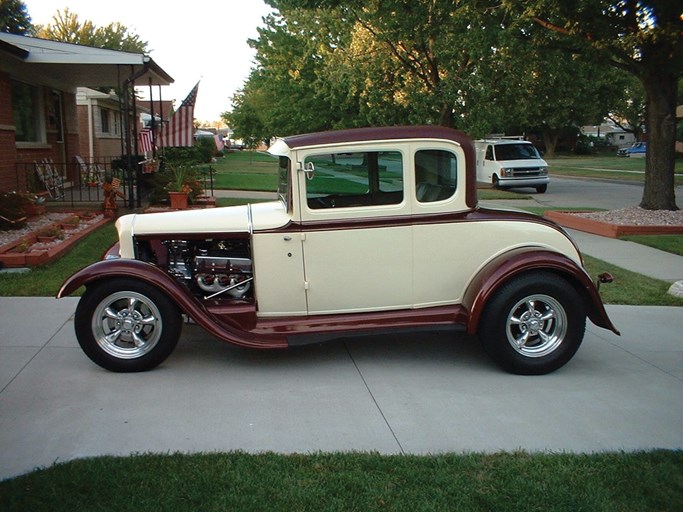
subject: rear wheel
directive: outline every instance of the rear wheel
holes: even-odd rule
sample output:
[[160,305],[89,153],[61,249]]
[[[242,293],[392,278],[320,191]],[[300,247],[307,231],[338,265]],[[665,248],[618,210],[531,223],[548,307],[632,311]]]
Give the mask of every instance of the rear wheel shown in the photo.
[[487,353],[503,368],[513,373],[529,375],[549,373],[565,365],[574,355],[582,342],[585,330],[586,312],[580,296],[567,280],[550,273],[539,272],[520,276],[502,286],[486,306],[479,328],[479,337]]
[[90,285],[78,304],[75,317],[75,328],[78,341],[85,353],[92,361],[106,369],[117,372],[135,372],[148,370],[157,366],[171,354],[177,344],[182,326],[182,319],[179,309],[167,296],[151,285],[131,279],[114,280]]

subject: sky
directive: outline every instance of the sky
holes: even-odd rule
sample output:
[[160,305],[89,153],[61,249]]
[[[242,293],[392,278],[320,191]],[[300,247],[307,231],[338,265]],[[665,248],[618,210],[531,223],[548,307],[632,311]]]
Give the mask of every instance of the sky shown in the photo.
[[[195,118],[202,121],[219,121],[221,113],[230,109],[232,95],[241,89],[253,65],[254,51],[247,45],[247,40],[258,36],[257,27],[262,25],[262,18],[273,10],[261,0],[226,0],[222,2],[199,0],[181,3],[140,0],[118,0],[111,2],[95,0],[23,0],[33,24],[51,24],[53,16],[67,7],[82,21],[91,21],[98,27],[118,22],[148,43],[148,52],[152,59],[176,81],[170,86],[162,87],[162,100],[175,100],[177,108],[196,83],[200,81],[195,110]],[[148,87],[140,90],[148,98]],[[155,87],[155,101],[159,90]]]

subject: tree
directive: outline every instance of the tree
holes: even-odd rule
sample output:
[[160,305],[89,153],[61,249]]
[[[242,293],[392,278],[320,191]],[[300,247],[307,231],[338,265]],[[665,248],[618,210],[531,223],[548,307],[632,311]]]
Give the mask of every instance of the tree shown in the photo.
[[14,34],[31,36],[34,32],[34,28],[26,6],[23,1],[17,0],[0,0],[0,31]]
[[513,13],[522,8],[521,14],[552,33],[557,40],[564,40],[586,55],[593,54],[607,63],[631,74],[639,80],[645,92],[646,122],[648,141],[644,190],[640,206],[646,209],[677,210],[674,181],[676,119],[675,114],[678,82],[683,72],[683,19],[681,15],[680,0],[589,0],[574,2],[559,0],[526,0],[522,2],[508,0],[506,3]]
[[340,25],[345,22],[330,12],[309,12],[292,8],[286,15],[274,14],[264,18],[265,26],[258,29],[259,37],[248,42],[256,51],[256,66],[242,90],[233,97],[233,110],[223,115],[242,138],[279,136],[339,127],[347,115],[347,104],[343,98],[334,96],[335,89],[321,75],[325,63],[334,49],[342,44],[338,38]]
[[553,158],[559,136],[578,132],[580,126],[598,124],[620,104],[629,81],[627,74],[619,70],[605,67],[601,61],[587,58],[569,50],[548,45],[537,45],[532,42],[539,28],[529,24],[517,23],[507,29],[500,40],[501,46],[493,57],[492,74],[484,77],[483,84],[489,95],[489,101],[502,101],[505,106],[499,130],[506,133],[508,127],[517,125],[524,130],[539,132],[543,139],[547,157]]
[[137,34],[129,33],[127,28],[119,23],[111,23],[104,27],[97,27],[90,21],[81,22],[76,14],[66,8],[63,12],[58,10],[52,19],[53,23],[45,26],[39,25],[37,29],[37,35],[42,38],[58,41],[101,48],[138,53],[143,53],[147,51],[148,42],[141,39]]

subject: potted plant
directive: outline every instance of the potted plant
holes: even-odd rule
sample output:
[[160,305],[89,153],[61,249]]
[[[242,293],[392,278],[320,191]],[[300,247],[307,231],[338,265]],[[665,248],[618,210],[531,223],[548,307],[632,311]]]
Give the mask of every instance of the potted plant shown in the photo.
[[53,241],[57,239],[64,239],[64,231],[56,225],[52,225],[42,229],[37,232],[37,238],[38,242],[44,243],[48,243]]
[[80,222],[80,218],[78,215],[74,215],[64,220],[61,224],[62,229],[67,230],[73,230],[77,228]]
[[170,180],[167,185],[167,189],[171,207],[175,209],[187,209],[189,202],[189,196],[192,191],[191,181],[195,178],[192,168],[180,165],[170,168]]

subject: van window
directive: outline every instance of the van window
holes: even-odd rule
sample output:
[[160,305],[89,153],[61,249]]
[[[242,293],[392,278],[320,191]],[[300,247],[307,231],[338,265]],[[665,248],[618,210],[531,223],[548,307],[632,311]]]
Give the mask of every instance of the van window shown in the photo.
[[529,143],[513,143],[511,144],[500,144],[496,146],[496,157],[498,161],[520,160],[531,159],[540,159],[540,156],[535,147]]
[[488,145],[486,150],[485,159],[493,161],[494,160],[493,149],[491,145]]

